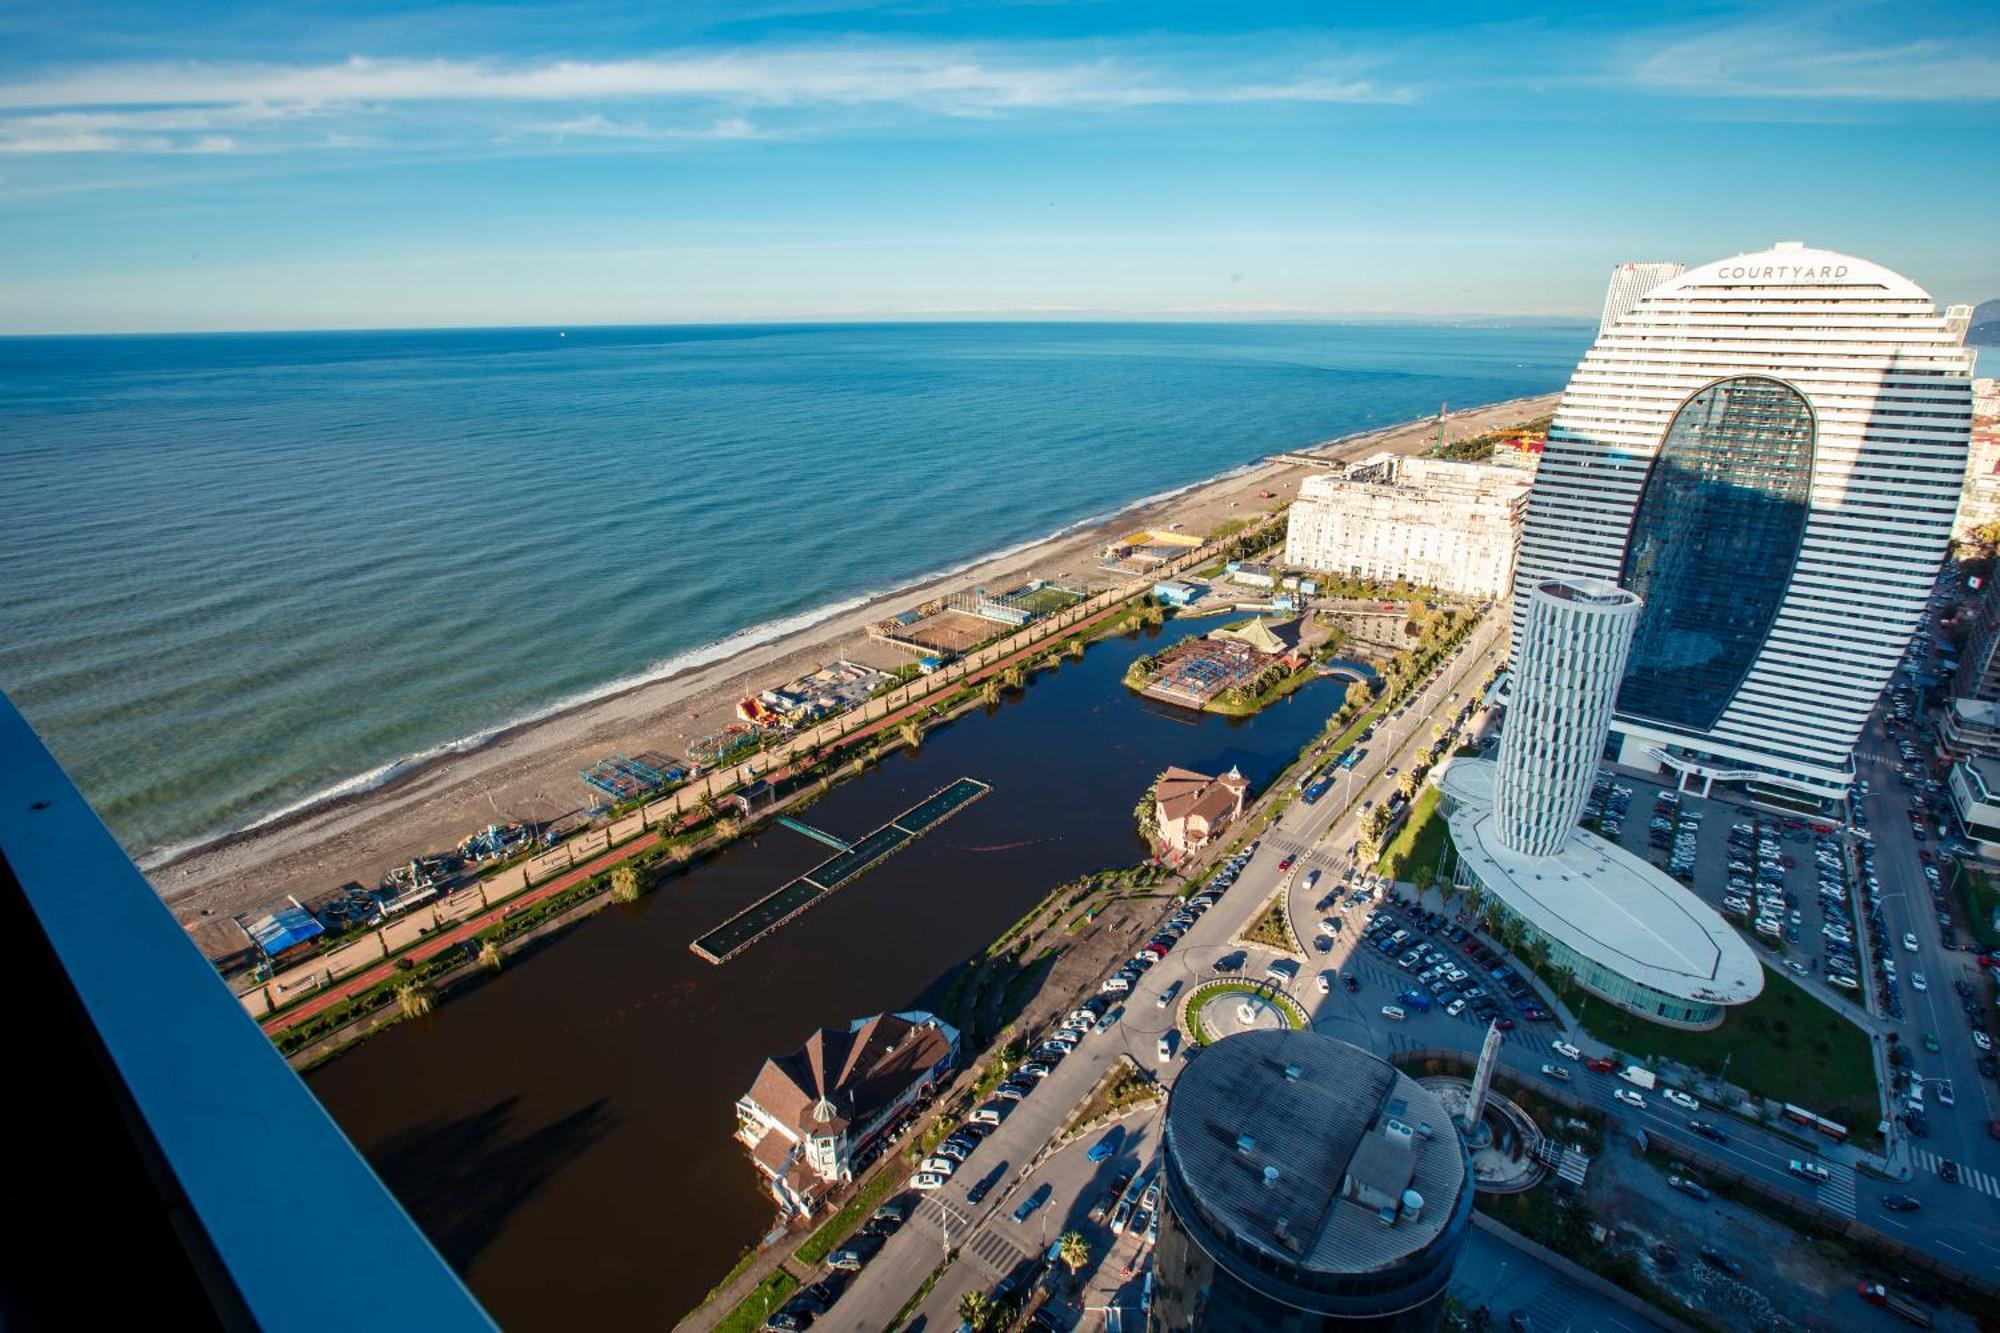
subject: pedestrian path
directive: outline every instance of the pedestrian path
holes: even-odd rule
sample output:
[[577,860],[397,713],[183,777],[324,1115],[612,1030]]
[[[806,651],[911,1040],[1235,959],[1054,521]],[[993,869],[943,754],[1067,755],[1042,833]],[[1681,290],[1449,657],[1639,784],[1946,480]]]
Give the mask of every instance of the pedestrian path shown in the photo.
[[1852,1219],[1856,1216],[1856,1177],[1852,1168],[1828,1161],[1824,1167],[1829,1172],[1828,1179],[1819,1186],[1817,1192],[1817,1203],[1845,1218]]
[[[1958,1184],[1996,1198],[2000,1198],[2000,1177],[1959,1163],[1957,1170]],[[1945,1159],[1930,1150],[1922,1148],[1912,1148],[1913,1160],[1919,1169],[1938,1174],[1940,1165]]]

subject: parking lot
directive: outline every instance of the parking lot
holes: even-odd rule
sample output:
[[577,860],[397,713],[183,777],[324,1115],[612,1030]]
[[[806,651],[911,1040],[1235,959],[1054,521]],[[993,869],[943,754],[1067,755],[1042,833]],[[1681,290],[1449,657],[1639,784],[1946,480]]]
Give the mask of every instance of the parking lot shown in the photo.
[[[1868,994],[1863,978],[1871,957],[1883,958],[1882,950],[1864,947],[1856,917],[1857,902],[1866,906],[1866,862],[1850,859],[1840,832],[1828,821],[1786,815],[1675,791],[1671,785],[1615,771],[1600,774],[1586,810],[1586,822],[1608,839],[1675,876],[1800,978],[1815,978],[1865,1008]],[[1885,958],[1892,974],[1898,965]]]

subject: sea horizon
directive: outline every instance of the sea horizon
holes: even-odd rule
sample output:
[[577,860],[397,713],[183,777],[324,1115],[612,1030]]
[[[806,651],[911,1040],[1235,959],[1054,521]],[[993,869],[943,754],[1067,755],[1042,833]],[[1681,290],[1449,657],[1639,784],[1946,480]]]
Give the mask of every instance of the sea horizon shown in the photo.
[[[1020,321],[594,326],[489,329],[70,335],[0,339],[0,483],[26,499],[22,521],[0,536],[0,562],[19,571],[0,677],[131,851],[153,864],[344,793],[369,789],[431,757],[798,630],[897,589],[946,575],[1253,465],[1270,454],[1465,406],[1556,389],[1588,336],[1586,325],[1492,330],[1430,324]],[[789,559],[759,564],[764,532],[785,532]]]

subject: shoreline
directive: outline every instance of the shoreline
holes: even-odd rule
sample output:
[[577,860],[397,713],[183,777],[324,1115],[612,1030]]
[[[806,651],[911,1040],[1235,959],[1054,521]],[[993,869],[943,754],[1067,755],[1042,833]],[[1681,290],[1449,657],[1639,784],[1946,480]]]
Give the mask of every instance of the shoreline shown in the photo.
[[[213,956],[240,948],[232,916],[291,894],[307,900],[354,880],[370,883],[388,866],[449,845],[494,818],[552,819],[589,804],[574,774],[591,757],[650,748],[682,750],[686,740],[734,719],[735,699],[845,655],[877,666],[908,662],[910,654],[866,638],[867,626],[917,601],[986,583],[1028,577],[1104,581],[1095,552],[1116,530],[1178,521],[1195,533],[1294,497],[1297,480],[1314,469],[1287,456],[1341,457],[1373,447],[1411,454],[1429,445],[1436,417],[1370,428],[1283,451],[1065,525],[1048,534],[891,587],[754,625],[662,659],[635,677],[609,682],[601,689],[349,777],[233,831],[147,854],[140,867],[201,948]],[[1553,392],[1451,411],[1446,420],[1464,435],[1513,424],[1552,409],[1560,394]]]

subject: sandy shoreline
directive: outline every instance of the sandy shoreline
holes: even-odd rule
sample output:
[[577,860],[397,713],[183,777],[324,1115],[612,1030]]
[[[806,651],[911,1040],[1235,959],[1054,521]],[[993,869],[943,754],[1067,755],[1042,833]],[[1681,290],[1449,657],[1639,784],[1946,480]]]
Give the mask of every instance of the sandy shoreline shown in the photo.
[[[240,948],[243,939],[229,923],[235,914],[290,894],[307,900],[353,880],[372,886],[384,870],[419,853],[443,850],[494,818],[550,819],[589,804],[577,770],[610,753],[655,749],[684,754],[687,742],[734,720],[735,701],[842,656],[886,668],[909,661],[909,654],[866,638],[866,626],[929,596],[976,586],[1005,586],[1033,577],[1104,587],[1116,577],[1097,567],[1096,550],[1109,538],[1134,527],[1181,523],[1194,534],[1275,503],[1258,497],[1266,489],[1289,501],[1310,466],[1269,459],[1241,471],[935,579],[899,588],[860,606],[722,658],[500,731],[475,748],[433,756],[371,788],[346,794],[201,845],[147,870],[150,880],[206,953],[219,954]],[[1340,459],[1378,451],[1416,452],[1434,439],[1434,417],[1373,430],[1312,447],[1311,451]],[[1552,411],[1556,393],[1452,412],[1448,432],[1457,438]]]

